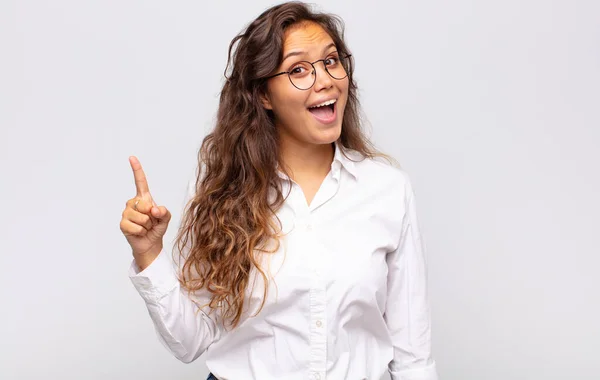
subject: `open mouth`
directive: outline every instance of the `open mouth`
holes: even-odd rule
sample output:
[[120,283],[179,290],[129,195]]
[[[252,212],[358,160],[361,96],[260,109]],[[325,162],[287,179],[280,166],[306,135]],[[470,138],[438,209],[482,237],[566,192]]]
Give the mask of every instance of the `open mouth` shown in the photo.
[[325,102],[324,104],[308,108],[309,111],[319,122],[327,124],[335,121],[336,117],[336,107],[337,101],[336,99]]

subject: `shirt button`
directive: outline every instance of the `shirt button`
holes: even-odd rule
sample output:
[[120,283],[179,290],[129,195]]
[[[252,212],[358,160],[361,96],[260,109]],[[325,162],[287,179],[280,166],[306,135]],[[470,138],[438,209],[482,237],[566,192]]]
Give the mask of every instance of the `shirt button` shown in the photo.
[[321,378],[321,377],[319,373],[315,373],[315,378],[316,380],[320,380]]
[[316,323],[317,327],[321,327],[322,326],[322,322],[319,320],[317,320]]
[[308,231],[312,231],[312,224],[308,223],[306,226],[306,227]]

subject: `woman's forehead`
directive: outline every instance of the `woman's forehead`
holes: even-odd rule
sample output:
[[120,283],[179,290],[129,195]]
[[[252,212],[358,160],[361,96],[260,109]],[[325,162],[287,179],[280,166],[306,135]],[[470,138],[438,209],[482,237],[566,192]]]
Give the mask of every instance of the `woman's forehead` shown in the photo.
[[284,34],[283,53],[283,58],[290,53],[295,53],[295,52],[308,54],[312,53],[321,54],[323,49],[333,43],[333,40],[324,28],[318,24],[313,22],[306,22],[289,27]]

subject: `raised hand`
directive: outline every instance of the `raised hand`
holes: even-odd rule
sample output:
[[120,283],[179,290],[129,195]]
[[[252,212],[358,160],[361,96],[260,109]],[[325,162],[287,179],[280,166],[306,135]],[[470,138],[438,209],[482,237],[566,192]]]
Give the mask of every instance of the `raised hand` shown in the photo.
[[167,208],[163,206],[157,206],[150,193],[149,188],[145,174],[139,161],[135,156],[130,156],[129,161],[133,172],[136,189],[136,196],[126,202],[126,206],[122,214],[122,218],[120,224],[120,228],[125,237],[132,248],[132,252],[136,262],[141,270],[145,269],[158,255],[163,247],[163,237],[166,232],[171,215]]

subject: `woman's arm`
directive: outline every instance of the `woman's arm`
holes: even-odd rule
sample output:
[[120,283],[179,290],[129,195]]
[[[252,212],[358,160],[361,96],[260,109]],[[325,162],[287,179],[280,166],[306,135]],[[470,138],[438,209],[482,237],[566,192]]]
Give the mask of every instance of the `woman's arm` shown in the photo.
[[[198,308],[196,304],[188,297],[187,292],[181,288],[170,256],[164,248],[157,258],[146,268],[140,272],[134,260],[130,266],[129,276],[133,284],[145,302],[149,313],[160,341],[176,358],[186,363],[190,363],[201,355],[218,337],[219,331],[214,320]],[[202,303],[208,302],[208,298],[198,300]]]
[[386,311],[384,315],[392,340],[394,348],[394,357],[389,366],[389,370],[392,380],[438,380],[436,365],[431,355],[431,345],[430,314],[427,290],[426,265],[423,246],[420,235],[413,190],[411,185],[408,181],[405,190],[405,210],[402,225],[402,231],[398,248],[387,255],[388,275],[388,286]]
[[[198,307],[189,297],[186,290],[181,288],[177,276],[175,267],[166,249],[163,248],[153,262],[141,271],[134,259],[129,270],[129,276],[134,286],[144,300],[160,341],[176,358],[186,363],[190,363],[200,356],[214,341],[218,340],[220,332],[214,319]],[[210,295],[207,291],[203,290],[194,293],[194,299],[202,305],[208,303]],[[185,206],[195,193],[195,175],[188,183],[187,191],[184,201]]]

